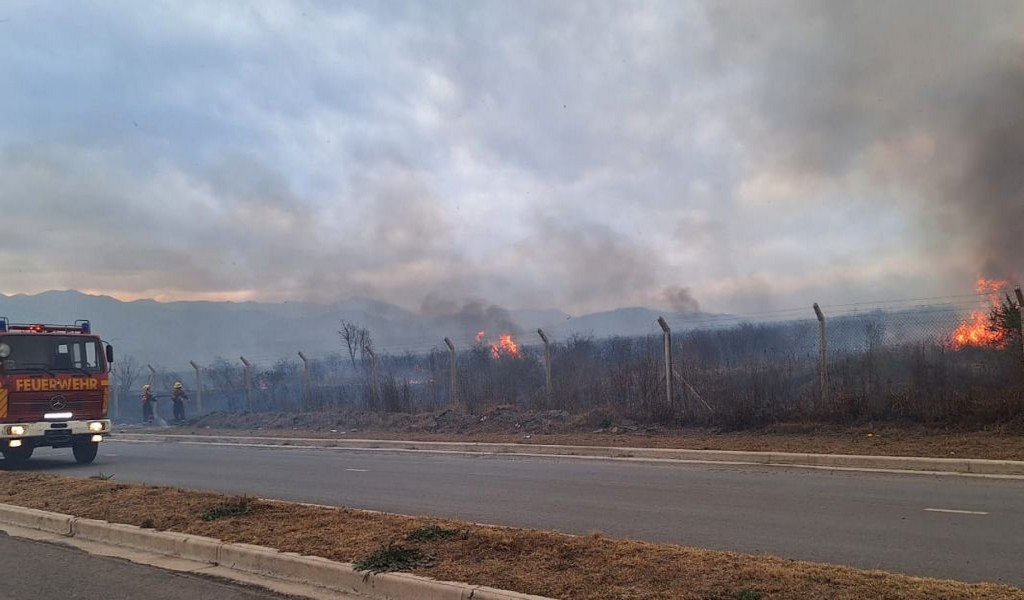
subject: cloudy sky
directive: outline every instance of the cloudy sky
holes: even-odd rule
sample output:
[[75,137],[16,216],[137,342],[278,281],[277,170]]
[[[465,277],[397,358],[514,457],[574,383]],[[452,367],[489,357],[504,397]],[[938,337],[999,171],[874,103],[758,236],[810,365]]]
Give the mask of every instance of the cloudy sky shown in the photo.
[[331,301],[366,295],[410,307],[476,298],[513,308],[559,308],[574,313],[632,305],[736,312],[829,303],[970,293],[976,275],[1017,279],[1024,259],[1024,2],[549,2],[390,2],[160,1],[58,2],[8,0],[0,5],[0,290],[7,294],[73,288],[125,298]]

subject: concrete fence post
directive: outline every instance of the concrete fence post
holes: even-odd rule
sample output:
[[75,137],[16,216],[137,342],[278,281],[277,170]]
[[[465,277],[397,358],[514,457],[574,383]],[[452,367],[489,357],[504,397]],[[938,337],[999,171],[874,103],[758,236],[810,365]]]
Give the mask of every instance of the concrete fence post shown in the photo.
[[203,409],[202,400],[202,391],[201,368],[198,364],[190,360],[189,363],[195,371],[196,391],[195,393],[196,397],[196,408],[197,416],[202,414]]
[[449,405],[450,408],[455,408],[457,401],[457,378],[456,355],[456,348],[452,341],[447,337],[445,337],[444,341],[449,350],[450,356],[450,382]]
[[371,347],[367,346],[365,350],[371,359],[371,395],[375,408],[379,409],[380,398],[378,376],[378,358],[376,352]]
[[[150,374],[147,379],[147,384],[152,385],[156,376],[157,372],[151,364],[146,364]],[[159,417],[159,406],[158,397],[155,391],[153,393],[154,404],[153,402],[153,412],[155,417]]]
[[828,398],[827,345],[825,317],[821,309],[817,303],[813,303],[813,308],[819,324],[819,381],[821,398],[824,403]]
[[310,369],[309,360],[301,350],[297,353],[303,363],[303,368],[302,383],[301,387],[302,391],[302,399],[303,409],[307,410],[311,408],[310,375]]
[[246,410],[251,413],[252,410],[252,400],[251,396],[252,382],[252,377],[251,364],[242,356],[240,359],[244,366],[244,380],[246,403]]
[[665,379],[667,406],[670,408],[674,405],[673,399],[672,384],[674,377],[674,372],[672,360],[671,337],[671,328],[663,317],[659,316],[657,320],[663,332],[664,355],[665,367]]
[[548,338],[542,329],[538,328],[537,332],[543,342],[544,348],[545,379],[546,387],[546,397],[549,408],[551,406],[552,398],[552,384],[551,365],[550,346]]

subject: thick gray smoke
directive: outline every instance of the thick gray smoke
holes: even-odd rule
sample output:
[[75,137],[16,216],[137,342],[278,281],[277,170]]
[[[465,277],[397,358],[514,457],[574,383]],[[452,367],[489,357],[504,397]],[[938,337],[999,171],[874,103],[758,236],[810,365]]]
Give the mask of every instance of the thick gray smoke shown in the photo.
[[423,300],[421,307],[422,314],[432,317],[433,323],[438,330],[457,332],[465,339],[471,338],[480,330],[492,335],[500,333],[519,334],[521,330],[508,311],[501,307],[481,300],[473,299],[460,303],[430,295]]
[[980,77],[975,87],[977,95],[965,107],[950,144],[959,142],[964,161],[962,175],[945,192],[944,199],[950,209],[945,217],[949,228],[966,227],[971,235],[983,274],[988,276],[1017,278],[1024,273],[1024,61],[1018,53],[1017,59],[1010,64],[991,70]]
[[743,137],[754,140],[754,162],[780,172],[864,190],[865,210],[871,210],[871,199],[915,198],[921,236],[940,260],[957,254],[979,274],[1003,278],[1024,274],[1024,109],[1024,38],[1019,34],[1024,4],[1008,2],[967,3],[928,1],[885,3],[816,2],[717,4],[708,13],[717,34],[713,64],[747,71],[753,107],[742,105],[734,115]]
[[699,311],[699,304],[692,294],[689,288],[673,286],[665,289],[665,297],[670,309],[678,313],[693,313]]

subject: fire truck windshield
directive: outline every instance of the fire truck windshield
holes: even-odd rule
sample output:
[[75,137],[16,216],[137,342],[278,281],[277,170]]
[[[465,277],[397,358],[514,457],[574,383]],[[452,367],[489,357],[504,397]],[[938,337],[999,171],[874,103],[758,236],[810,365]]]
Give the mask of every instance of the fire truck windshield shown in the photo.
[[48,372],[67,372],[92,373],[102,370],[102,353],[99,342],[96,338],[73,336],[31,335],[5,335],[0,338],[0,342],[10,347],[9,355],[2,361],[2,368],[6,373],[39,371]]

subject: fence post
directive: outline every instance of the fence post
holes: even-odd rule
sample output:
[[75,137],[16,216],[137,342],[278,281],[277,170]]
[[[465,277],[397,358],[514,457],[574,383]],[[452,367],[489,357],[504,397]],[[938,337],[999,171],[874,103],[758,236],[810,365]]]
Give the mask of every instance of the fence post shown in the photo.
[[456,386],[457,382],[456,355],[456,351],[455,346],[449,338],[445,336],[444,341],[449,349],[450,355],[450,383],[449,408],[453,408],[456,406],[457,396]]
[[242,356],[240,359],[244,366],[244,379],[246,402],[246,409],[248,412],[252,412],[251,392],[251,364]]
[[1024,368],[1024,295],[1020,286],[1016,286],[1014,290],[1018,301],[1018,311],[1020,324],[1021,352],[1022,368]]
[[310,385],[310,368],[308,359],[301,350],[296,354],[298,354],[303,363],[302,391],[303,407],[304,410],[308,410],[311,408]]
[[671,353],[671,328],[663,317],[659,316],[657,321],[663,331],[664,352],[665,366],[665,378],[667,405],[670,409],[673,405],[673,401],[672,384],[674,372]]
[[196,389],[196,410],[197,416],[202,415],[202,392],[201,369],[200,365],[190,360],[189,363],[195,371]]
[[822,401],[826,401],[828,396],[827,352],[825,317],[818,304],[814,302],[813,306],[819,325],[819,351],[820,355],[819,376],[820,380],[819,382]]
[[545,333],[538,327],[537,332],[543,342],[544,346],[545,379],[546,385],[546,396],[549,408],[551,406],[552,398],[552,387],[551,364],[550,349],[549,340]]
[[376,352],[370,347],[366,346],[365,350],[371,358],[371,394],[374,404],[375,409],[380,409],[379,402],[378,367],[378,360]]

